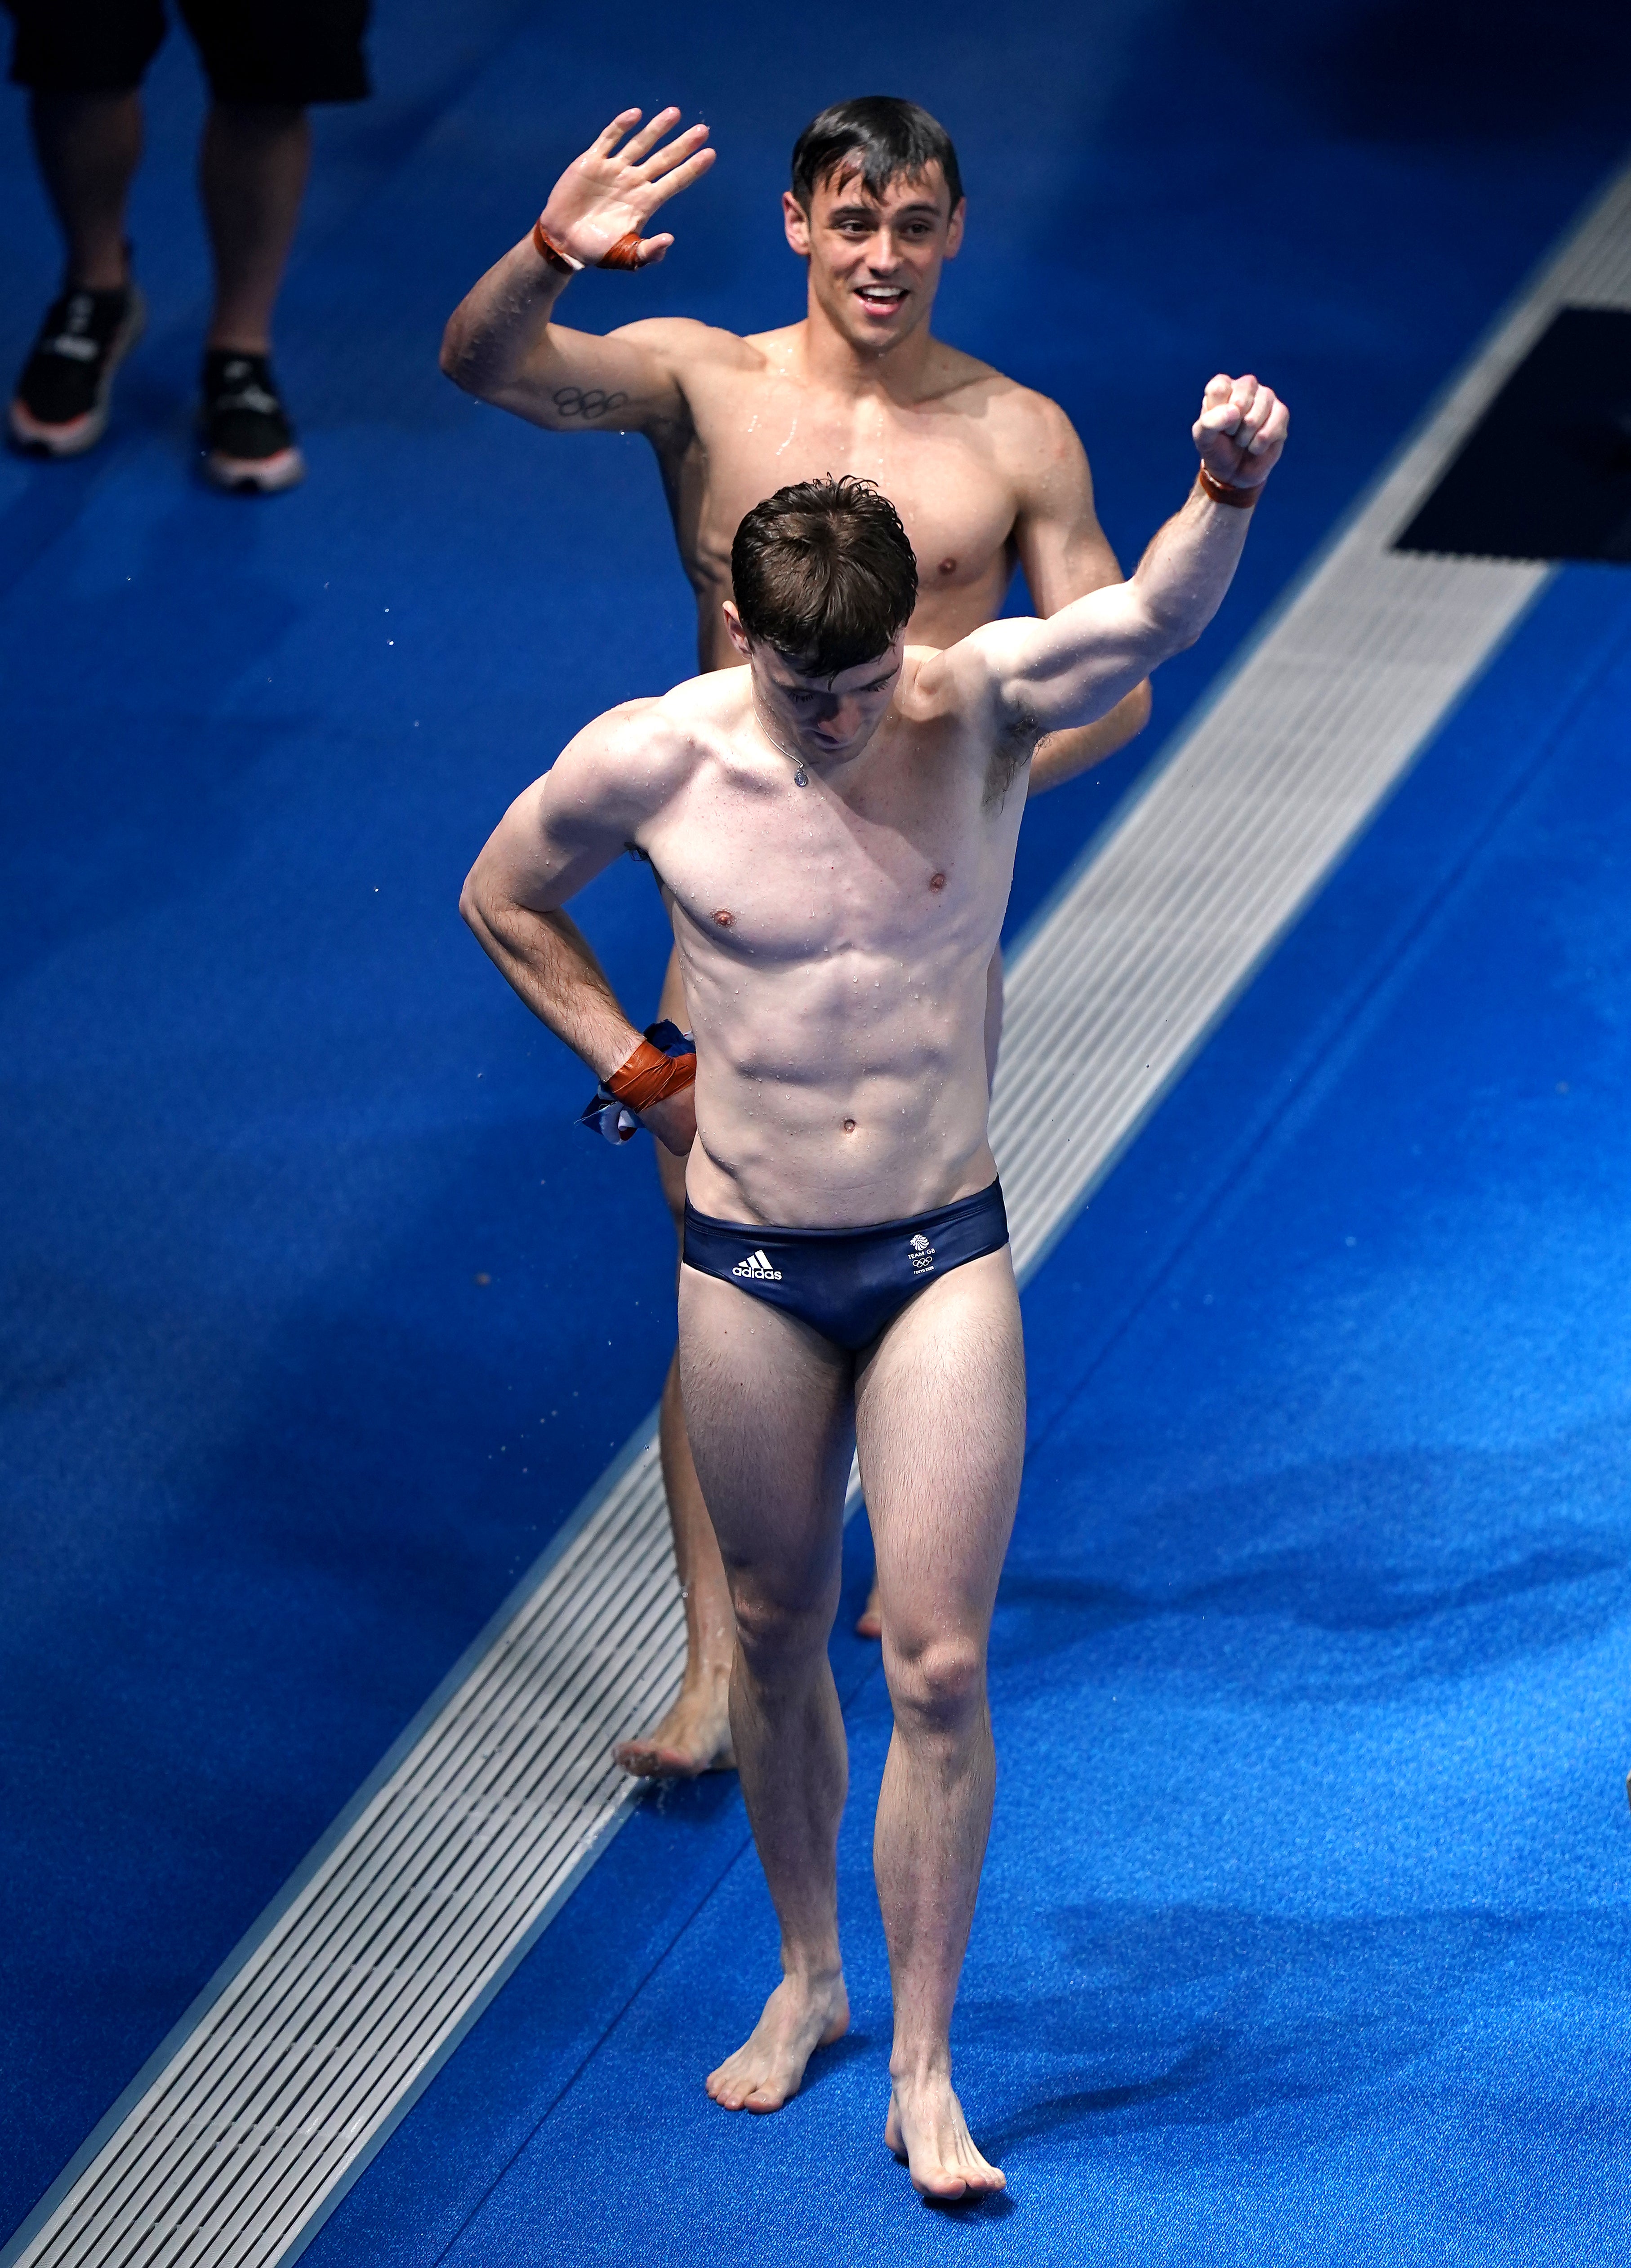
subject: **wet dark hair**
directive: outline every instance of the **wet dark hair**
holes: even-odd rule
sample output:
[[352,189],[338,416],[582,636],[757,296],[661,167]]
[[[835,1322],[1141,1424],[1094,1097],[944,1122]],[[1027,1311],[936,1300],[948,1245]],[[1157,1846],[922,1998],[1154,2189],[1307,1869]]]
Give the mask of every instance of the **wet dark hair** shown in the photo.
[[919,588],[913,549],[894,505],[868,480],[830,476],[786,486],[749,511],[738,527],[732,548],[733,596],[748,637],[773,647],[801,674],[830,681],[838,674],[882,656],[912,615]]
[[955,146],[943,127],[921,107],[900,98],[875,95],[833,105],[818,115],[801,133],[792,154],[792,192],[808,213],[817,186],[851,158],[857,158],[862,185],[877,200],[897,177],[916,178],[937,164],[947,184],[954,212],[963,194]]

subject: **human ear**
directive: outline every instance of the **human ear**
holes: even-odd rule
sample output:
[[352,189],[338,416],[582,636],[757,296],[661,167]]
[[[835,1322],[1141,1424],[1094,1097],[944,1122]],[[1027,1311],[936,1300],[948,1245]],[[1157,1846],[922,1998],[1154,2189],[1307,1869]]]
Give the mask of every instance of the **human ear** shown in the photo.
[[750,652],[750,643],[733,600],[727,599],[723,603],[722,610],[730,639],[736,651],[745,658]]
[[959,250],[963,240],[966,211],[966,196],[959,199],[949,218],[944,258],[954,258]]
[[809,217],[792,190],[785,190],[782,196],[785,232],[790,247],[801,257],[807,258],[810,255]]

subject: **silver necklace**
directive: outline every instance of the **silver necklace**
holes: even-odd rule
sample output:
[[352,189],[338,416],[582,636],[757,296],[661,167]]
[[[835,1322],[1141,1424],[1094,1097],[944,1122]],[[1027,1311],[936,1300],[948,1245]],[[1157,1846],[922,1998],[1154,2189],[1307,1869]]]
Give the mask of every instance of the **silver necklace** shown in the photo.
[[[788,760],[794,763],[793,784],[801,789],[808,786],[808,775],[802,760],[795,755],[789,755]],[[775,733],[771,730],[768,723],[761,713],[759,719],[760,725],[771,745],[786,756],[789,753],[782,747]]]

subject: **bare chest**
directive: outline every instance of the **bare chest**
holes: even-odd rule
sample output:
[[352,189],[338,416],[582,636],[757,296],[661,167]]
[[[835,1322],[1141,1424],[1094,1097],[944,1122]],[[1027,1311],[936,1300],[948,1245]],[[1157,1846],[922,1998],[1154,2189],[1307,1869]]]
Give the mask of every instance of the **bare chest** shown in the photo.
[[1015,502],[1010,482],[986,447],[976,419],[949,409],[904,409],[876,400],[836,402],[781,379],[733,374],[701,405],[683,487],[685,495],[679,531],[694,580],[723,594],[729,590],[729,550],[741,519],[755,504],[790,482],[848,473],[874,481],[898,510],[919,562],[921,595],[911,633],[921,644],[947,644],[995,611],[1011,571]]
[[952,779],[911,777],[847,801],[816,776],[801,790],[789,762],[786,777],[733,779],[727,771],[696,784],[682,806],[653,834],[650,853],[674,899],[689,946],[721,971],[783,969],[853,954],[927,966],[945,953],[975,950],[993,917],[1000,924],[1012,861],[1009,814],[981,806],[977,785],[961,772]]

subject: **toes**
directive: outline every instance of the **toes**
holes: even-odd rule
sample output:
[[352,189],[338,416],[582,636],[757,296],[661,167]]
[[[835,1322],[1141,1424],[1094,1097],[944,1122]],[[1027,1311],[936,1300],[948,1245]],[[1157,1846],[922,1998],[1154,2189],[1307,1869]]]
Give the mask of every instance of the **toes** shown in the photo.
[[646,1744],[623,1743],[614,1749],[614,1761],[632,1777],[680,1778],[696,1777],[705,1767],[683,1752]]

